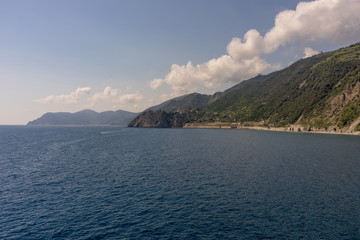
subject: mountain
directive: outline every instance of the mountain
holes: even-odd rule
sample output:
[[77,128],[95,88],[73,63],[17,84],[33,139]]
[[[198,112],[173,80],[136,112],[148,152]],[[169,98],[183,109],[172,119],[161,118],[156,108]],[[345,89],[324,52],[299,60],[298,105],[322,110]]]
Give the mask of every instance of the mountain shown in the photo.
[[109,111],[98,113],[94,111],[90,110],[85,110],[74,113],[61,112],[53,113],[47,113],[35,120],[29,122],[27,125],[127,125],[132,119],[138,115],[138,113],[134,113],[120,110],[116,111]]
[[[215,122],[233,124],[240,126],[246,125],[276,127],[289,127],[294,125],[313,130],[336,131],[360,131],[360,42],[345,48],[316,55],[312,57],[300,60],[285,69],[266,75],[261,75],[240,83],[220,94],[218,98],[199,109],[190,109],[181,111],[177,114],[169,114],[169,122],[177,122],[181,121],[185,124],[190,126],[211,124]],[[137,119],[137,126],[141,128],[141,120],[145,113],[141,113]],[[149,120],[149,112],[147,116]]]
[[145,110],[145,112],[148,111],[161,110],[166,112],[179,111],[188,109],[197,108],[205,106],[211,102],[215,100],[221,96],[221,93],[216,93],[212,95],[208,95],[196,93],[192,93],[192,94],[185,95],[165,101],[164,103],[151,107]]
[[142,113],[137,117],[130,122],[128,126],[131,127],[155,128],[169,128],[174,127],[178,128],[183,127],[186,123],[190,122],[188,120],[188,116],[178,111],[176,112],[168,112],[161,110],[148,110],[150,111],[145,111]]

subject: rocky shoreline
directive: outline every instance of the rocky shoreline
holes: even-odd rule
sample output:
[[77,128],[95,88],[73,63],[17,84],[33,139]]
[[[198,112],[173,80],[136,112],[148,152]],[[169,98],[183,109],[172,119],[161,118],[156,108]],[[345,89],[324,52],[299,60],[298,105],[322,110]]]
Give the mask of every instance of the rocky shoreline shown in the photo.
[[259,125],[244,125],[233,123],[214,122],[216,123],[197,123],[185,124],[182,128],[191,128],[214,129],[231,129],[240,130],[244,129],[249,130],[272,131],[288,132],[307,133],[333,134],[348,135],[360,135],[360,131],[355,131],[347,129],[341,129],[334,127],[328,128],[332,130],[318,129],[306,126],[298,125],[291,125],[287,127],[279,127]]

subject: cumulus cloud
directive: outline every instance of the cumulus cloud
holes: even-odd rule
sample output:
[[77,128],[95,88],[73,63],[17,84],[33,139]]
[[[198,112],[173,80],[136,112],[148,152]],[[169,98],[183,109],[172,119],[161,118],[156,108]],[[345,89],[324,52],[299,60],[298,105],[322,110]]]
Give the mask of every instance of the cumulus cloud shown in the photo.
[[195,84],[199,83],[210,89],[217,89],[222,83],[231,82],[236,82],[256,75],[263,72],[267,69],[273,67],[264,60],[259,57],[255,57],[248,59],[244,58],[244,59],[237,60],[228,55],[223,55],[221,58],[213,59],[205,63],[195,65],[194,66],[190,60],[186,65],[181,65],[173,64],[171,67],[171,71],[166,75],[164,79],[156,79],[151,82],[150,85],[154,90],[165,83],[172,87],[173,93],[168,96],[175,96],[184,93],[197,90]]
[[274,27],[262,37],[258,31],[254,29],[250,30],[245,34],[243,39],[235,38],[230,42],[227,49],[230,55],[236,58],[247,58],[269,53],[276,51],[279,47],[288,43],[298,41],[307,42],[311,42],[323,40],[330,40],[340,44],[355,41],[360,38],[360,1],[356,0],[319,0],[310,2],[301,2],[297,5],[296,10],[288,10],[280,12],[275,18]]
[[149,83],[151,84],[149,84],[151,88],[155,90],[156,89],[160,87],[164,82],[164,80],[162,79],[154,79]]
[[89,94],[91,92],[91,88],[89,87],[85,87],[83,88],[77,88],[75,92],[76,95],[85,94]]
[[[109,86],[108,86],[103,90],[105,91],[96,93],[87,100],[91,103],[91,107],[98,106],[106,106],[110,104],[114,107],[113,103],[114,104],[116,104],[116,108],[131,107],[136,109],[137,104],[139,104],[144,98],[144,96],[140,93],[138,91],[134,93],[120,94],[120,90],[119,89],[115,89]],[[126,90],[130,89],[127,85]]]
[[318,51],[311,49],[313,48],[308,47],[304,49],[304,55],[303,59],[313,56],[319,53]]
[[44,98],[33,101],[38,103],[49,104],[51,103],[56,104],[69,104],[67,105],[75,104],[79,107],[95,109],[99,111],[103,111],[105,109],[125,109],[131,111],[138,111],[150,106],[154,103],[150,101],[144,102],[144,97],[138,90],[134,93],[125,93],[121,94],[121,90],[108,86],[102,91],[91,94],[91,87],[78,88],[69,94],[55,95],[50,95]]
[[117,89],[113,89],[112,87],[108,86],[106,86],[103,92],[95,93],[91,98],[92,101],[106,100],[118,96],[119,90]]
[[83,88],[78,88],[74,91],[69,94],[65,95],[60,95],[54,96],[56,95],[50,95],[44,98],[35,101],[37,102],[46,104],[51,103],[73,104],[79,103],[78,102],[78,101],[81,95],[88,94],[90,94],[91,90],[91,88],[89,87],[85,87]]
[[[155,79],[150,82],[150,88],[156,89],[165,83],[171,87],[174,92],[167,96],[174,96],[186,92],[195,91],[195,84],[201,84],[208,88],[217,88],[220,84],[228,82],[237,82],[251,77],[268,70],[278,68],[278,65],[273,66],[260,57],[263,55],[273,53],[280,47],[292,42],[298,42],[307,43],[325,40],[330,40],[338,44],[345,44],[356,41],[360,38],[360,0],[316,0],[311,2],[300,2],[297,6],[295,10],[286,10],[281,12],[275,17],[274,26],[263,36],[255,29],[251,29],[245,34],[243,38],[233,38],[227,47],[227,54],[220,57],[198,65],[193,65],[190,60],[186,65],[181,65],[173,64],[169,73],[162,79]],[[310,48],[306,48],[304,53],[306,58],[318,52]]]
[[127,94],[125,94],[121,96],[119,96],[118,100],[117,98],[117,102],[124,103],[136,103],[143,100],[144,98],[144,96],[138,92],[135,93]]

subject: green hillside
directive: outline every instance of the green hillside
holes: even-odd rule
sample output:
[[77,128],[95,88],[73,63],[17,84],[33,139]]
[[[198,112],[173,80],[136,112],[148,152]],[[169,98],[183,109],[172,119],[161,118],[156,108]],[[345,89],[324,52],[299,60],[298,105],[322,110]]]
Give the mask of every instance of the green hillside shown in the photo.
[[191,93],[193,94],[190,94],[175,98],[169,100],[163,103],[149,108],[144,111],[155,110],[162,110],[166,112],[179,111],[188,109],[197,108],[205,106],[220,96],[220,92],[213,95],[208,95],[196,93]]
[[267,126],[284,127],[295,124],[326,130],[330,128],[347,129],[353,131],[359,131],[360,113],[360,42],[351,46],[331,52],[319,54],[309,58],[300,60],[285,69],[264,76],[260,75],[247,81],[242,82],[227,90],[216,100],[201,108],[181,111],[183,123],[208,123],[215,122],[238,123],[251,123],[262,124]]
[[332,52],[318,55],[310,58],[301,60],[287,68],[264,77],[260,77],[241,83],[229,90],[229,92],[221,98],[204,108],[205,116],[200,120],[205,120],[209,117],[218,118],[218,120],[231,122],[238,121],[254,121],[258,122],[263,121],[276,126],[283,126],[297,123],[308,125],[315,125],[315,127],[325,128],[330,125],[336,125],[340,127],[348,126],[353,121],[360,116],[359,100],[360,64],[360,43],[347,48]]

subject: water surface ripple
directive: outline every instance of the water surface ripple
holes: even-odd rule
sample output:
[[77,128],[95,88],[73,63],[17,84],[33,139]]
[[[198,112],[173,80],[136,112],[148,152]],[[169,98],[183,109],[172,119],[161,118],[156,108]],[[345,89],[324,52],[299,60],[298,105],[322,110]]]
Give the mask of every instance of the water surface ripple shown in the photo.
[[137,129],[118,127],[42,127],[0,126],[0,239],[360,239],[360,137],[252,131],[188,129]]

